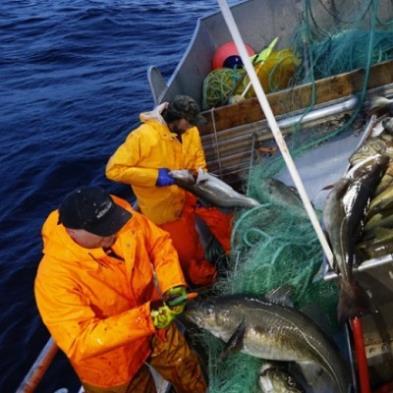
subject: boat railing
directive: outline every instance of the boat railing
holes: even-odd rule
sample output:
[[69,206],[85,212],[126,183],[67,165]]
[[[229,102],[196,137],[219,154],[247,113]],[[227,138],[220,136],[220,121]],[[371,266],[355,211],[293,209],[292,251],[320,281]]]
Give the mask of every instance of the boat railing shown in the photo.
[[[17,389],[14,393],[33,393],[43,378],[58,351],[58,347],[52,338],[49,339],[33,364]],[[158,393],[167,393],[170,388],[170,384],[161,377],[153,368],[149,367],[151,373],[155,382]],[[53,393],[68,393],[68,389],[64,388],[60,388]],[[82,385],[77,393],[85,393]]]
[[50,338],[40,353],[28,372],[16,391],[16,393],[30,393],[34,392],[36,388],[42,379],[45,373],[52,362],[58,350],[58,348],[52,338]]

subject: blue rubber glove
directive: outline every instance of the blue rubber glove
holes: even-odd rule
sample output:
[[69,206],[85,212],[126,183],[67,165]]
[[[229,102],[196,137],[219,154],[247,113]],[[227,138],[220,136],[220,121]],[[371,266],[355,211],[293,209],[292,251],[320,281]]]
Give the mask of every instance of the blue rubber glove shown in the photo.
[[159,168],[158,171],[158,176],[156,182],[156,186],[161,187],[174,185],[175,184],[175,180],[174,179],[169,173],[170,172],[169,169],[165,168]]

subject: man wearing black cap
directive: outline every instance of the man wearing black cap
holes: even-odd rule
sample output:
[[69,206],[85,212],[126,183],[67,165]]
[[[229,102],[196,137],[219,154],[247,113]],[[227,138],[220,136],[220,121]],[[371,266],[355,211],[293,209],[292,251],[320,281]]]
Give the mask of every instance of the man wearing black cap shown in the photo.
[[177,392],[205,392],[206,387],[197,358],[172,322],[183,311],[187,297],[185,283],[176,252],[167,233],[158,228],[146,218],[131,209],[128,203],[96,187],[84,187],[74,191],[66,197],[60,207],[49,215],[43,226],[44,255],[40,263],[35,282],[35,296],[41,316],[57,345],[64,351],[82,382],[86,393],[138,393],[155,392],[154,384],[145,362],[149,363],[167,379],[172,382]]
[[[195,228],[195,218],[197,213],[196,198],[176,185],[170,174],[170,170],[186,169],[191,170],[206,169],[206,162],[197,125],[204,121],[197,103],[190,96],[178,95],[171,102],[162,104],[150,112],[142,113],[140,117],[142,124],[128,135],[125,141],[110,158],[106,168],[106,175],[109,179],[123,183],[130,184],[137,199],[139,209],[151,220],[162,228],[170,233],[181,262],[184,272],[189,283],[197,285],[208,285],[213,283],[216,275],[215,266],[205,259],[204,252]],[[226,223],[222,226],[229,229],[228,218],[221,214],[209,211],[207,215],[207,221],[212,216],[218,215],[219,219],[213,218],[216,222],[223,218]]]

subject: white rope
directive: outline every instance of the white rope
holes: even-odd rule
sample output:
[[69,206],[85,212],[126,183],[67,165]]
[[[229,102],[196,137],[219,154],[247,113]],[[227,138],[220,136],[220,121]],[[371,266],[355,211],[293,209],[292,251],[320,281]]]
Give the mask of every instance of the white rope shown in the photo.
[[220,153],[219,148],[218,137],[216,127],[214,112],[215,108],[212,108],[211,111],[211,117],[214,134],[215,142],[215,147],[218,165],[219,167],[219,175],[222,176],[222,166]]
[[257,97],[276,142],[281,152],[289,172],[298,191],[301,199],[319,240],[328,262],[331,268],[333,267],[333,255],[312,205],[309,199],[303,184],[278,125],[268,101],[254,69],[249,58],[245,45],[240,34],[237,26],[226,0],[217,0],[226,23],[237,48],[249,78],[252,84]]

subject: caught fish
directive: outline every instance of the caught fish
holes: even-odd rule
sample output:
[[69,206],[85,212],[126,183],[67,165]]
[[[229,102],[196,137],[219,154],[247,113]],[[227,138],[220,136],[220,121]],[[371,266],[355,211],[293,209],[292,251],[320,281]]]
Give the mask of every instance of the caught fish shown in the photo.
[[352,155],[349,159],[349,162],[353,165],[363,161],[365,159],[369,158],[370,156],[381,155],[387,156],[391,159],[393,159],[393,147],[388,145],[385,141],[380,138],[372,138],[360,146]]
[[365,210],[371,198],[375,191],[376,187],[385,173],[387,167],[390,159],[384,155],[375,155],[369,157],[362,162],[351,168],[345,177],[349,179],[350,183],[343,199],[344,206],[350,226],[351,233],[353,234],[365,214]]
[[370,217],[375,214],[387,209],[393,207],[393,187],[387,187],[386,189],[374,198],[373,199],[370,204],[368,212],[368,216]]
[[393,254],[393,243],[390,241],[383,243],[376,243],[362,242],[357,245],[357,254],[364,260],[372,259],[381,257],[389,254]]
[[236,191],[229,185],[218,178],[200,169],[195,177],[193,171],[187,170],[173,170],[169,173],[175,180],[175,184],[192,193],[204,201],[221,208],[250,208],[260,206],[259,202],[254,199],[241,194]]
[[367,221],[364,228],[365,233],[370,232],[374,229],[378,227],[391,228],[393,228],[393,209],[388,209],[376,214],[371,216]]
[[377,196],[378,195],[384,191],[389,187],[393,185],[393,176],[391,173],[391,172],[393,168],[392,162],[389,166],[389,167],[385,174],[382,178],[375,191],[375,195]]
[[292,187],[287,186],[286,184],[279,180],[274,178],[264,178],[260,186],[264,196],[267,195],[269,199],[280,205],[293,208],[298,209],[304,210],[303,204],[299,195],[297,191]]
[[388,117],[382,120],[382,125],[385,131],[390,134],[393,134],[393,119],[392,117]]
[[292,375],[287,372],[281,367],[271,362],[265,362],[261,368],[258,382],[261,389],[263,393],[304,393],[304,391]]
[[363,240],[371,242],[374,244],[378,244],[379,243],[393,241],[393,229],[389,228],[381,227],[381,226],[373,229],[369,231],[364,233],[363,238]]
[[383,140],[387,142],[392,141],[393,125],[393,119],[390,117],[384,116],[377,118],[375,114],[370,119],[370,124],[371,128],[368,133],[368,135],[364,135],[364,139],[362,142],[370,137],[373,138],[379,137]]
[[204,251],[205,257],[210,263],[216,264],[220,261],[225,262],[225,257],[226,253],[222,246],[212,232],[208,226],[200,217],[196,216],[195,221],[195,228],[201,245]]
[[198,300],[188,304],[185,318],[227,343],[227,349],[237,349],[249,355],[267,360],[292,362],[296,362],[301,368],[303,372],[309,367],[317,366],[328,376],[332,383],[332,391],[339,393],[348,393],[349,382],[347,370],[335,347],[317,325],[310,318],[298,311],[285,305],[259,299],[237,295],[216,297],[205,300]]
[[385,97],[379,96],[373,96],[369,101],[367,107],[368,105],[368,110],[371,114],[372,113],[382,110],[386,110],[388,111],[392,109],[393,105],[393,100]]
[[336,269],[339,274],[340,294],[338,308],[338,318],[340,322],[357,315],[368,309],[369,300],[366,293],[358,284],[353,277],[352,272],[355,242],[360,235],[360,226],[364,217],[366,208],[376,186],[383,175],[389,160],[387,156],[377,155],[370,157],[354,166],[345,177],[338,181],[332,190],[328,195],[323,214],[323,220],[332,248],[335,259]]

